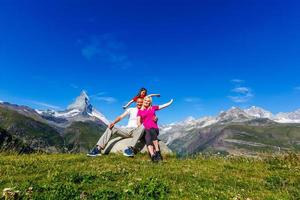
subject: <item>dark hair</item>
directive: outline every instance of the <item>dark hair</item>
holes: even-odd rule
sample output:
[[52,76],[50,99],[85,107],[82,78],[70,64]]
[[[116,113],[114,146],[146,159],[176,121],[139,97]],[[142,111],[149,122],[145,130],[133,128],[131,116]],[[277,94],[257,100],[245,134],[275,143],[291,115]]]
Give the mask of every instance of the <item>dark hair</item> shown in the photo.
[[143,98],[141,97],[137,97],[137,101],[139,99],[143,100]]
[[146,96],[147,94],[147,89],[142,87],[139,91],[137,95],[138,96],[140,96],[141,92],[144,91],[146,92]]

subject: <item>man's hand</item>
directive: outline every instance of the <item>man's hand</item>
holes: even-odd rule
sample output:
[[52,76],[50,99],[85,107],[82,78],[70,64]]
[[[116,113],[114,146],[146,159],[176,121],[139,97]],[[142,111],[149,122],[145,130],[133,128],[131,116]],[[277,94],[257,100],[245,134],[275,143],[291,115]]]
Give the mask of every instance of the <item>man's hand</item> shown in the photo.
[[115,126],[115,125],[114,121],[113,123],[112,123],[108,126],[110,130],[111,129]]
[[153,117],[154,122],[157,122],[158,121],[158,117],[156,116]]

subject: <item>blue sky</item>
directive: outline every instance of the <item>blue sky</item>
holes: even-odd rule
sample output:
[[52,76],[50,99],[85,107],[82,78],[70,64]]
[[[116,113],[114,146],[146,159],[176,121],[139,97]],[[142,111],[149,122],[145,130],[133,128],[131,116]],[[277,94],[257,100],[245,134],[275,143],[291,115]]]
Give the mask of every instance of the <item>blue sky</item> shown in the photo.
[[147,87],[150,93],[161,93],[161,98],[155,98],[155,104],[163,103],[172,98],[176,99],[173,105],[159,114],[161,124],[185,119],[189,116],[199,117],[207,115],[214,115],[233,106],[247,107],[253,105],[261,106],[273,112],[290,111],[300,108],[300,55],[300,5],[299,1],[247,0],[168,1],[162,0],[158,1],[148,0],[123,1],[79,0],[73,1],[1,0],[0,8],[0,100],[19,104],[23,104],[42,109],[48,108],[63,109],[84,89],[90,94],[93,105],[111,119],[117,116],[122,110],[122,105],[133,97],[140,87]]

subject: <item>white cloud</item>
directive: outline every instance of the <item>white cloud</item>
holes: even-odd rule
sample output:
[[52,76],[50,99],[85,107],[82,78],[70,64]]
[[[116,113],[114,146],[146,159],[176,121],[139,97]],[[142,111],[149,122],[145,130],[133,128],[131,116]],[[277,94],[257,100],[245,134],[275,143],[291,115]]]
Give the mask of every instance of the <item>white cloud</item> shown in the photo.
[[294,88],[294,90],[299,91],[300,91],[300,86],[298,86]]
[[76,85],[71,83],[72,84],[69,84],[70,87],[74,89],[78,89],[80,88]]
[[184,101],[188,103],[192,103],[199,102],[201,99],[197,97],[188,97],[184,98]]
[[247,102],[253,98],[254,96],[254,95],[251,88],[249,87],[242,86],[242,84],[246,81],[239,79],[232,79],[231,82],[234,83],[235,86],[232,90],[231,88],[231,93],[228,97],[230,100],[236,103],[243,103]]
[[57,106],[50,104],[42,102],[37,101],[33,101],[29,100],[27,101],[38,106],[40,106],[56,110],[60,110],[61,108],[58,106]]
[[98,96],[93,98],[96,100],[101,101],[102,101],[106,103],[111,104],[117,102],[117,99],[113,97],[107,96]]
[[233,89],[232,88],[232,92],[243,94],[247,94],[252,92],[251,91],[250,88],[244,87],[237,87]]
[[238,103],[243,103],[248,102],[252,97],[253,99],[254,95],[250,93],[249,94],[238,96],[229,96],[229,97],[233,102]]
[[231,82],[236,83],[241,83],[246,82],[244,80],[240,79],[232,79]]
[[89,41],[84,44],[81,50],[82,55],[88,60],[90,61],[94,60],[103,62],[111,66],[111,67],[115,67],[123,69],[126,69],[132,65],[132,64],[124,50],[125,45],[119,41],[115,39],[115,37],[111,34],[103,34],[103,35],[92,37]]
[[233,94],[229,96],[228,96],[233,102],[238,103],[243,103],[247,102],[254,97],[254,95],[251,89],[252,88],[246,87],[237,87],[231,90],[231,91]]
[[99,97],[100,97],[108,93],[106,92],[99,92],[97,93],[89,96],[92,98]]
[[102,101],[108,104],[110,104],[114,103],[118,101],[116,98],[109,96],[103,96],[107,94],[107,92],[99,92],[97,93],[92,95],[89,97],[97,101]]

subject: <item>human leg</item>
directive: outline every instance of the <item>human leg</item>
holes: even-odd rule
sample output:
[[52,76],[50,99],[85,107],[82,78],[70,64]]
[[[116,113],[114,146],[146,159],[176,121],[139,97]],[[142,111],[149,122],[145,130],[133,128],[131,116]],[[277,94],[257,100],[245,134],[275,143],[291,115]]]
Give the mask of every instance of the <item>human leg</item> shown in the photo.
[[145,130],[145,139],[148,151],[151,157],[152,156],[154,155],[154,148],[152,139],[151,132],[150,130]]
[[141,139],[145,132],[144,126],[142,125],[138,127],[130,132],[132,139],[130,142],[130,146],[134,148],[135,149],[137,145],[139,140]]
[[156,152],[160,151],[159,143],[158,138],[159,130],[157,129],[151,129],[152,138],[154,147]]
[[153,129],[152,132],[152,137],[155,150],[155,155],[156,161],[164,160],[163,159],[163,158],[161,154],[159,143],[158,138],[159,133],[159,129]]
[[101,136],[96,145],[102,149],[104,149],[107,144],[113,135],[118,135],[122,137],[127,138],[131,136],[130,134],[130,130],[128,129],[122,129],[114,127],[111,129],[107,128],[103,135]]

